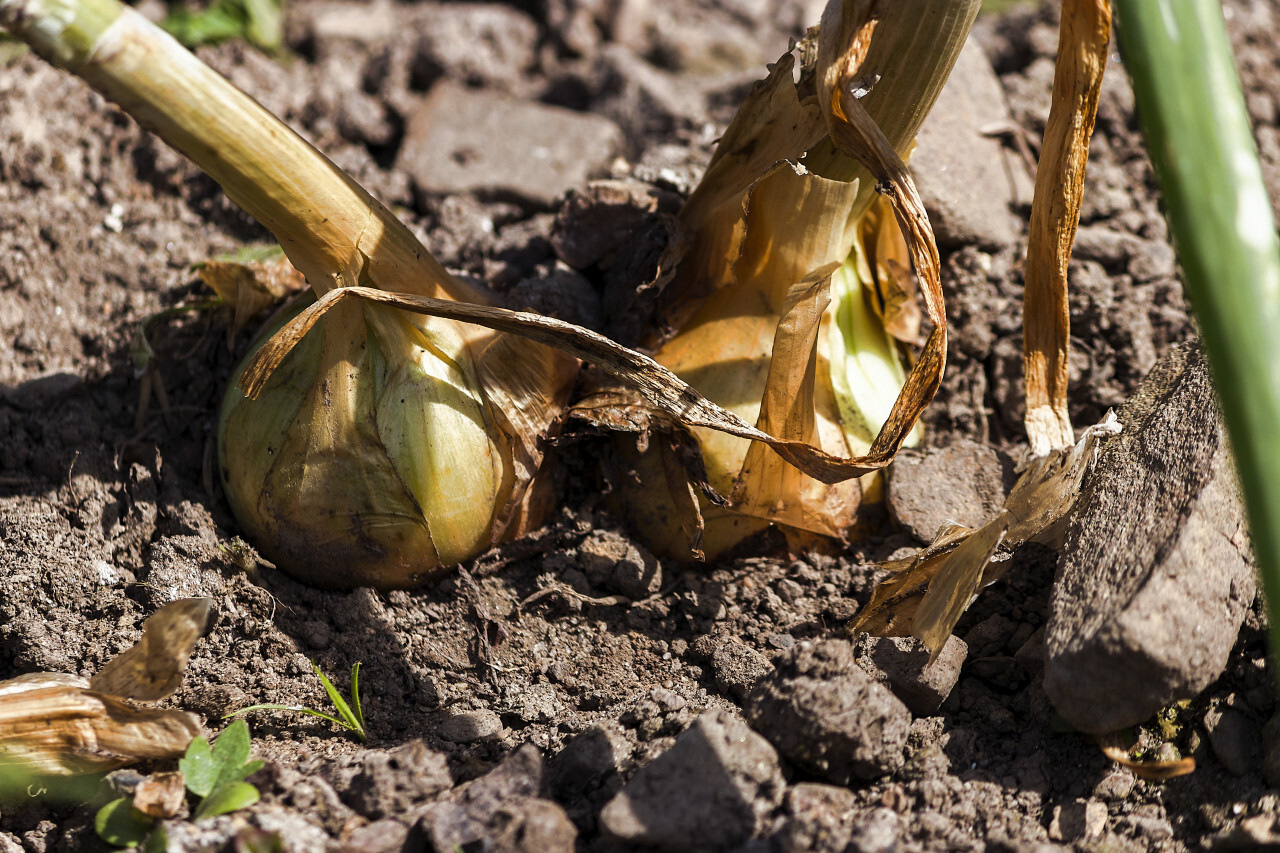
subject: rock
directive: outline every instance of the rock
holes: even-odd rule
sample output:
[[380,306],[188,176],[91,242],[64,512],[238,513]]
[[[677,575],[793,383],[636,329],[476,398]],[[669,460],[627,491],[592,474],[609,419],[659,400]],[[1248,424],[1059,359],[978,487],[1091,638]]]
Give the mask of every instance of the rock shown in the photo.
[[904,704],[856,665],[850,643],[842,640],[828,640],[817,643],[803,643],[775,659],[775,671],[760,679],[746,701],[745,710],[753,728],[765,735],[783,755],[808,771],[845,786],[854,780],[870,780],[898,770],[904,762],[903,751],[912,717]]
[[1105,801],[1114,802],[1126,800],[1136,785],[1136,778],[1132,772],[1124,768],[1112,770],[1096,784],[1093,790],[1093,795]]
[[428,837],[436,850],[481,849],[511,853],[572,853],[578,832],[563,810],[545,797],[547,790],[546,770],[540,751],[531,744],[526,744],[485,775],[450,791],[442,800],[427,806],[418,824]]
[[852,817],[856,808],[856,797],[850,789],[815,783],[799,783],[787,790],[783,803],[788,817],[773,839],[775,848],[785,853],[843,853],[848,845],[852,829]]
[[887,505],[895,520],[920,541],[930,542],[944,523],[951,522],[977,528],[987,522],[1003,504],[1005,492],[1001,459],[989,445],[959,439],[947,447],[925,453],[903,452],[888,470]]
[[604,171],[622,145],[621,131],[608,119],[508,97],[488,91],[469,89],[444,79],[432,88],[427,98],[410,116],[396,166],[410,175],[419,193],[431,195],[471,192],[489,196],[512,197],[537,207],[550,207],[568,190],[584,183],[594,174]]
[[881,807],[873,810],[856,822],[852,829],[849,850],[858,853],[895,853],[898,849],[897,841],[900,819],[896,812],[889,808]]
[[572,738],[549,762],[550,784],[552,791],[561,802],[570,802],[600,787],[617,774],[619,767],[619,757],[626,754],[626,743],[602,726],[594,726]]
[[719,645],[712,654],[711,661],[717,690],[722,694],[730,696],[742,703],[761,676],[771,671],[773,666],[765,655],[754,648],[734,640],[730,640]]
[[413,85],[421,89],[429,88],[440,76],[464,82],[469,86],[519,90],[536,60],[535,47],[539,39],[538,26],[530,16],[505,4],[493,3],[468,3],[464,4],[433,4],[428,18],[421,23],[411,72]]
[[23,853],[24,849],[22,845],[16,837],[10,833],[4,831],[0,831],[0,853]]
[[972,244],[995,249],[1010,246],[1019,234],[1020,224],[1010,205],[1030,203],[1033,185],[1022,163],[993,136],[985,135],[988,129],[1009,126],[1011,121],[1003,89],[983,50],[972,38],[961,51],[953,72],[920,130],[912,162],[919,167],[912,171],[940,247],[951,248]]
[[1261,731],[1249,716],[1235,708],[1219,705],[1209,710],[1204,717],[1204,724],[1213,752],[1225,768],[1234,775],[1243,776],[1252,773],[1263,760],[1261,753],[1263,740]]
[[675,740],[675,744],[651,763],[642,767],[625,787],[600,811],[601,830],[614,840],[672,851],[730,850],[756,834],[780,800],[785,785],[774,749],[762,738],[725,710],[706,712]]
[[621,593],[634,601],[646,598],[660,590],[662,581],[661,566],[653,555],[630,540],[612,531],[598,530],[590,534],[579,547],[579,559],[588,578],[594,585],[601,585]]
[[401,821],[389,818],[376,821],[357,828],[345,839],[348,849],[362,851],[362,853],[400,853],[407,845],[410,827]]
[[1125,432],[1103,444],[1094,473],[1087,478],[1068,527],[1046,631],[1045,691],[1062,717],[1081,731],[1105,734],[1140,722],[1173,701],[1195,695],[1220,675],[1256,591],[1243,509],[1208,370],[1198,347],[1186,345],[1171,349],[1118,414]]
[[859,643],[858,664],[873,678],[889,687],[895,695],[905,703],[913,715],[920,717],[932,715],[947,698],[957,681],[967,654],[967,646],[964,641],[953,635],[947,640],[935,661],[929,664],[929,651],[919,640],[909,637],[864,637]]
[[1054,806],[1048,831],[1049,837],[1052,841],[1082,842],[1099,836],[1105,828],[1109,812],[1105,804],[1095,799],[1086,800],[1077,799],[1065,804]]
[[388,752],[372,751],[365,756],[363,769],[354,776],[346,793],[346,803],[357,812],[372,819],[401,815],[453,786],[445,755],[431,749],[420,739]]
[[447,718],[439,726],[438,733],[442,738],[457,743],[473,743],[498,737],[503,729],[503,724],[498,714],[487,708],[461,712]]
[[1280,788],[1280,713],[1276,713],[1263,728],[1263,775],[1268,785],[1273,788]]

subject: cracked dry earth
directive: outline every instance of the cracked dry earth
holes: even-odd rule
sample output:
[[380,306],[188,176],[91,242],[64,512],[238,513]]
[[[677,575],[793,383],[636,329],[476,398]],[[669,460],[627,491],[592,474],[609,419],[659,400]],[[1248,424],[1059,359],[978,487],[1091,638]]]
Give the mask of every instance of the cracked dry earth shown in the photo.
[[[1038,139],[1047,113],[1056,31],[1052,9],[1022,7],[981,20],[957,77],[913,160],[939,234],[954,334],[945,388],[927,416],[927,441],[897,476],[895,503],[869,518],[874,534],[833,554],[791,553],[769,536],[705,567],[655,560],[609,510],[608,446],[585,438],[559,447],[562,498],[549,526],[422,590],[321,592],[262,564],[243,547],[212,472],[216,404],[246,341],[227,348],[228,317],[216,312],[178,313],[148,327],[163,394],[142,400],[130,342],[148,316],[207,296],[190,265],[269,237],[204,176],[78,82],[4,43],[0,93],[0,679],[38,670],[89,674],[138,638],[142,618],[175,597],[213,596],[214,619],[172,704],[199,713],[216,732],[224,712],[256,702],[325,705],[310,660],[335,677],[362,661],[367,745],[306,716],[251,716],[260,804],[207,822],[169,821],[172,850],[229,850],[247,826],[280,833],[285,850],[667,850],[818,851],[1247,849],[1272,839],[1280,806],[1275,689],[1260,602],[1248,601],[1225,667],[1197,697],[1140,731],[1155,749],[1196,757],[1195,773],[1165,782],[1135,778],[1057,716],[1044,691],[1044,634],[1058,554],[1027,545],[967,613],[937,664],[911,680],[879,682],[888,670],[919,672],[918,652],[843,630],[878,579],[874,563],[928,538],[939,515],[981,514],[997,503],[1021,448],[1020,266],[1032,180],[1016,141]],[[298,129],[404,217],[448,266],[482,279],[521,303],[627,337],[635,288],[652,269],[663,221],[693,184],[738,99],[822,4],[795,0],[366,4],[338,1],[289,4],[287,58],[273,61],[238,43],[200,50],[202,56]],[[1107,73],[1072,278],[1072,419],[1083,426],[1127,399],[1170,348],[1194,335],[1119,61]],[[578,129],[555,168],[440,171],[430,158],[445,144],[486,151],[493,138],[432,140],[433,119],[467,96],[503,105],[507,140],[544,136],[548,108],[571,111]],[[1225,7],[1274,199],[1280,180],[1276,3],[1230,0]],[[0,852],[106,849],[92,828],[96,805],[155,767],[113,773],[97,802],[68,804],[46,794],[0,803]],[[632,181],[617,222],[601,216],[588,180]],[[552,232],[572,226],[605,248],[574,258]],[[908,501],[911,465],[935,471],[914,502]]]

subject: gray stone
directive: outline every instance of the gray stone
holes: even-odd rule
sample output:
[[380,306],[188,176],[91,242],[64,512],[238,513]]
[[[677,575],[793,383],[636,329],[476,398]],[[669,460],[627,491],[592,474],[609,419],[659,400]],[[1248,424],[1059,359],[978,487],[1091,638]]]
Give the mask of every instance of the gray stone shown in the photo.
[[503,725],[499,715],[488,708],[457,713],[442,722],[437,733],[444,739],[457,743],[472,743],[495,738],[503,731]]
[[990,445],[960,439],[946,447],[922,453],[904,451],[888,470],[887,506],[897,522],[920,541],[930,542],[943,524],[952,522],[976,528],[987,522],[1003,504],[1005,493],[1002,462]]
[[1066,533],[1062,564],[1054,589],[1046,632],[1045,691],[1062,717],[1081,731],[1101,734],[1137,724],[1173,701],[1198,694],[1221,673],[1255,593],[1255,579],[1242,504],[1208,369],[1197,346],[1185,345],[1171,349],[1118,414],[1124,433],[1103,443],[1093,475],[1087,477]]
[[627,785],[606,804],[599,817],[602,832],[614,840],[672,851],[730,850],[759,832],[765,819],[778,805],[785,785],[776,754],[770,744],[725,710],[704,713],[658,758],[641,768]]
[[828,640],[817,643],[803,643],[775,659],[775,671],[760,679],[746,701],[745,709],[752,726],[766,736],[783,755],[808,771],[838,784],[846,785],[855,780],[870,780],[898,770],[904,762],[903,752],[912,717],[906,706],[856,664],[850,643],[842,640]]
[[429,195],[468,192],[500,197],[512,197],[535,206],[550,207],[569,190],[606,169],[622,143],[621,131],[608,119],[512,98],[489,91],[470,89],[442,79],[409,118],[397,165],[412,178],[418,191]]
[[634,601],[646,598],[660,590],[662,582],[661,566],[653,555],[630,540],[612,531],[598,530],[590,534],[579,547],[579,560],[588,578],[593,584],[604,586],[621,593]]
[[432,4],[429,16],[417,28],[419,33],[412,67],[413,83],[420,88],[427,88],[440,76],[462,81],[471,86],[486,86],[510,91],[521,89],[536,60],[536,47],[539,37],[538,26],[530,16],[506,4],[492,3]]
[[1054,841],[1082,842],[1099,836],[1105,828],[1108,815],[1108,810],[1105,804],[1096,799],[1077,799],[1067,803],[1054,806],[1048,831],[1049,838]]
[[1126,800],[1132,792],[1136,783],[1136,778],[1130,770],[1121,768],[1112,770],[1103,777],[1094,787],[1093,794],[1100,799],[1111,802]]
[[1262,762],[1263,738],[1258,726],[1244,712],[1231,707],[1220,705],[1209,710],[1205,715],[1204,724],[1213,752],[1225,768],[1234,775],[1243,776],[1253,772]]
[[989,248],[1002,248],[1012,244],[1020,232],[1019,218],[1011,211],[1011,203],[1030,203],[1033,185],[1022,163],[995,138],[987,134],[989,129],[1009,126],[1010,117],[1001,85],[980,45],[971,38],[962,50],[950,78],[920,130],[913,162],[922,166],[912,171],[940,246],[947,247],[976,244]]
[[891,689],[916,716],[928,716],[936,712],[955,686],[967,654],[967,645],[958,637],[951,635],[934,661],[929,663],[929,651],[919,640],[909,637],[879,637],[867,636],[859,642],[858,664],[871,676]]
[[760,678],[772,670],[773,666],[765,655],[754,648],[734,640],[729,640],[718,646],[712,655],[711,662],[717,690],[722,694],[733,697],[740,702],[744,700]]

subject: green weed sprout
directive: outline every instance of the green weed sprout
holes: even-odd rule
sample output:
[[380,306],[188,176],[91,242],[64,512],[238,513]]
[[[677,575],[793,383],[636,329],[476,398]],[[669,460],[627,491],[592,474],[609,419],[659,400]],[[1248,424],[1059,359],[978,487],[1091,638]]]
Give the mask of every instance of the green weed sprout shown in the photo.
[[1215,379],[1245,498],[1257,564],[1270,605],[1273,648],[1280,623],[1280,451],[1275,440],[1280,421],[1280,253],[1275,224],[1218,0],[1116,0],[1118,42],[1132,82],[1139,116],[1165,200],[1175,246]]
[[[250,760],[250,732],[245,721],[237,720],[227,727],[211,746],[207,738],[199,737],[192,741],[179,765],[187,792],[200,799],[191,817],[196,820],[222,815],[251,806],[260,799],[259,789],[243,780],[263,766],[262,760]],[[163,828],[157,828],[155,819],[134,808],[133,797],[122,797],[108,803],[99,810],[95,819],[95,830],[106,843],[121,847],[141,847],[144,851],[163,850],[168,846]]]
[[350,731],[363,743],[368,739],[359,691],[359,671],[362,663],[356,662],[352,667],[350,679],[350,688],[351,700],[350,704],[343,698],[331,681],[320,669],[316,663],[311,661],[313,668],[338,715],[338,717],[306,706],[288,705],[272,703],[257,704],[229,713],[224,719],[233,717],[260,710],[288,711],[297,712],[321,718]]

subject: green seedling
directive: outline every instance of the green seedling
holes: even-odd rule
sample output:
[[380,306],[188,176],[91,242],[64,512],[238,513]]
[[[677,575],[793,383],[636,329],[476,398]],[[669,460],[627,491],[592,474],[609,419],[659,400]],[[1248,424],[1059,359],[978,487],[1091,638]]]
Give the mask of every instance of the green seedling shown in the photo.
[[320,669],[316,663],[312,661],[313,668],[338,715],[336,716],[305,706],[289,705],[270,703],[258,704],[227,714],[224,719],[260,710],[288,711],[297,712],[321,718],[350,731],[362,742],[367,741],[367,735],[359,690],[359,673],[361,662],[356,662],[352,667],[350,680],[351,703],[347,703],[330,680]]
[[282,4],[279,0],[216,0],[206,8],[196,11],[184,5],[173,5],[160,26],[188,47],[211,44],[242,38],[262,50],[272,52],[279,50],[283,43]]
[[[187,792],[199,799],[191,818],[198,820],[225,814],[251,806],[260,799],[259,789],[243,780],[263,766],[262,760],[250,760],[250,733],[245,721],[237,720],[228,726],[212,745],[203,737],[193,739],[179,765]],[[168,845],[163,827],[157,827],[155,819],[138,810],[132,797],[121,797],[108,803],[99,810],[95,819],[95,828],[99,836],[108,843],[118,847],[140,848],[144,851],[164,851]]]

